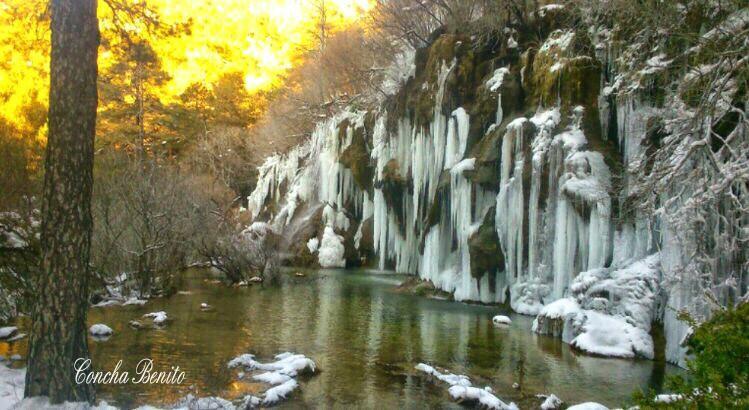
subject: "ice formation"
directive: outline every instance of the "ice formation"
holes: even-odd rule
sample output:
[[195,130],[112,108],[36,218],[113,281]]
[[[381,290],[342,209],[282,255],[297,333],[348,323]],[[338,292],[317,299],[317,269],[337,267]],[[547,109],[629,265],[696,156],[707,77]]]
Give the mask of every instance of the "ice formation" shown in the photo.
[[341,267],[339,268],[345,267],[346,263],[344,256],[345,250],[343,243],[343,237],[336,234],[332,228],[328,226],[325,228],[322,240],[318,249],[317,248],[319,265],[324,268]]
[[[684,244],[679,244],[664,217],[625,208],[633,191],[632,170],[642,169],[649,128],[661,111],[640,95],[639,86],[610,71],[601,77],[594,104],[568,101],[555,84],[556,98],[543,96],[533,108],[507,105],[515,86],[533,94],[539,80],[527,77],[532,69],[541,68],[543,78],[559,79],[588,56],[575,56],[576,32],[556,30],[539,46],[536,61],[550,61],[547,66],[535,67],[534,62],[522,67],[498,59],[471,87],[491,99],[489,119],[474,116],[470,103],[455,102],[453,85],[461,70],[459,58],[439,58],[426,77],[412,70],[411,56],[399,81],[426,78],[420,86],[430,97],[421,106],[395,110],[386,104],[370,113],[348,109],[320,122],[309,140],[286,153],[269,157],[259,169],[258,185],[248,199],[248,212],[258,220],[266,220],[281,232],[295,218],[308,217],[302,210],[321,206],[323,234],[301,239],[322,266],[345,266],[347,255],[362,252],[364,222],[371,222],[371,246],[379,268],[414,274],[453,295],[456,301],[470,300],[488,303],[508,303],[518,314],[539,315],[540,331],[555,334],[569,333],[567,341],[589,352],[620,356],[652,356],[651,323],[662,320],[665,332],[667,360],[683,363],[685,351],[680,343],[688,329],[675,315],[681,308],[693,309],[698,285],[678,278],[689,258]],[[488,238],[487,228],[496,236],[496,265],[482,266],[470,242],[480,234]],[[614,70],[605,43],[596,44],[596,56],[608,70]],[[651,71],[668,68],[669,60],[655,54],[648,62]],[[576,314],[554,317],[558,308],[577,304]],[[353,150],[358,150],[357,165],[343,160]],[[491,180],[476,181],[476,175],[491,172]],[[544,318],[553,319],[558,328],[546,329]],[[486,149],[494,150],[491,162],[481,157]],[[544,14],[559,11],[547,5]],[[615,329],[610,335],[600,330],[608,327]]]
[[518,408],[514,403],[506,404],[492,393],[492,389],[488,387],[481,388],[473,387],[469,377],[462,375],[457,375],[450,373],[443,373],[431,366],[420,362],[415,368],[449,385],[448,392],[453,400],[475,402],[484,408],[500,410],[517,410]]

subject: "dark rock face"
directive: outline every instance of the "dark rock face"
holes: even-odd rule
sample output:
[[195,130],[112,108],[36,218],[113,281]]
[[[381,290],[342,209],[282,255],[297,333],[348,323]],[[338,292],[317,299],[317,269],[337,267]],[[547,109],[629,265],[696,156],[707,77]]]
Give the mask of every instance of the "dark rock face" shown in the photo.
[[293,266],[303,266],[318,267],[317,256],[311,253],[307,246],[307,242],[312,238],[316,238],[321,239],[324,228],[322,221],[323,205],[309,206],[305,203],[295,214],[290,223],[286,226],[279,239],[281,252],[282,263]]
[[339,159],[340,163],[351,170],[355,182],[359,188],[366,192],[371,196],[375,174],[375,170],[371,160],[371,153],[366,139],[367,127],[359,127],[353,130],[353,137],[352,142],[341,154]]
[[392,158],[385,166],[383,170],[379,188],[382,190],[386,202],[389,208],[393,210],[397,219],[401,222],[400,224],[403,229],[405,220],[402,197],[409,193],[409,182],[407,178],[401,174],[400,166],[396,160]]
[[505,271],[505,262],[501,247],[495,226],[495,208],[493,207],[488,210],[480,227],[474,234],[470,236],[468,242],[470,254],[471,266],[471,275],[475,278],[480,278],[489,273],[489,279],[494,278],[497,272]]

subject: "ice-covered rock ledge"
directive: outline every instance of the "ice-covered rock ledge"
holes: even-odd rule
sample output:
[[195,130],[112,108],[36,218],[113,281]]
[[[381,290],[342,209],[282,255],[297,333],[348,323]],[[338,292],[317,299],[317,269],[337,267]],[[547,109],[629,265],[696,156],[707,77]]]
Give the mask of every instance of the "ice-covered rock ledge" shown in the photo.
[[570,286],[571,296],[560,299],[544,307],[533,322],[532,332],[559,337],[566,343],[585,352],[605,356],[629,358],[637,356],[652,359],[654,355],[654,345],[650,334],[651,324],[657,316],[657,307],[659,288],[660,255],[656,254],[619,268],[605,268],[586,271],[577,276]]

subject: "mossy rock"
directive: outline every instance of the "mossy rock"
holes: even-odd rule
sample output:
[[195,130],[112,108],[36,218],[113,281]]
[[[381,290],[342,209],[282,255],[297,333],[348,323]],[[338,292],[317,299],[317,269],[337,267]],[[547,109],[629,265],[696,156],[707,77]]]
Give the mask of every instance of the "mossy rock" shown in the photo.
[[381,180],[378,187],[382,190],[385,201],[389,208],[393,211],[395,216],[399,223],[402,235],[405,233],[405,217],[402,200],[403,196],[409,194],[409,185],[408,181],[401,173],[400,166],[396,159],[392,159],[384,166]]
[[568,27],[575,27],[576,19],[573,13],[566,7],[557,7],[553,8],[542,8],[533,15],[534,19],[531,24],[535,28],[535,32],[543,38],[545,38],[555,31],[561,29]]
[[396,292],[431,298],[452,300],[453,299],[452,295],[435,287],[433,283],[427,280],[424,280],[416,276],[413,276],[408,278],[396,288]]
[[434,118],[435,99],[439,86],[439,76],[443,67],[449,67],[455,60],[455,65],[445,81],[445,95],[442,102],[441,110],[442,114],[449,114],[448,110],[452,107],[460,106],[463,101],[470,101],[472,96],[472,89],[471,85],[474,71],[474,52],[470,46],[471,42],[469,37],[459,34],[443,34],[439,32],[432,35],[434,39],[428,47],[417,50],[415,58],[416,76],[409,79],[393,98],[388,101],[388,128],[391,132],[397,130],[397,121],[402,118],[410,118],[415,126],[427,126]]
[[480,278],[487,273],[493,276],[496,272],[503,271],[505,267],[505,260],[498,237],[495,226],[495,208],[491,207],[487,212],[481,225],[477,231],[469,237],[468,241],[471,267],[471,275],[475,278]]
[[347,168],[351,170],[354,181],[359,188],[371,196],[372,192],[372,186],[375,174],[375,170],[371,160],[370,151],[366,139],[366,130],[363,126],[353,129],[352,143],[340,154],[339,162]]
[[359,253],[355,246],[355,242],[354,238],[356,233],[358,229],[358,223],[351,223],[347,231],[342,231],[338,230],[336,233],[340,235],[344,238],[343,242],[344,248],[344,258],[346,261],[346,267],[356,267],[361,266],[361,260],[359,256]]
[[[484,76],[476,86],[475,97],[472,103],[468,105],[467,109],[470,116],[470,128],[467,149],[471,149],[481,140],[486,137],[486,132],[493,123],[497,128],[503,124],[496,124],[498,105],[498,98],[501,94],[503,118],[512,117],[524,109],[525,97],[520,79],[519,65],[511,65],[510,70],[504,77],[502,84],[498,90],[492,91],[486,86],[486,82],[494,75],[495,70],[492,70]],[[493,66],[497,68],[503,67],[495,60]]]
[[440,222],[444,215],[442,215],[443,211],[443,203],[449,201],[450,189],[450,174],[448,170],[443,170],[440,176],[434,199],[431,204],[427,213],[424,236],[425,236],[429,229]]

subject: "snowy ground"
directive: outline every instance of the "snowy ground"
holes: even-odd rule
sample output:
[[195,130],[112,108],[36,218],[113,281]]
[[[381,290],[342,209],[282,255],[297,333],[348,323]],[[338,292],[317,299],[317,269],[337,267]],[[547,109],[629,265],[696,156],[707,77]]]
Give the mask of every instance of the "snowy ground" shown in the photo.
[[[315,373],[316,367],[315,363],[304,355],[285,352],[275,356],[272,362],[263,363],[256,360],[254,355],[244,354],[237,357],[229,362],[228,367],[242,370],[239,374],[240,378],[250,377],[254,380],[266,383],[272,386],[259,396],[248,395],[238,401],[232,402],[219,397],[196,397],[190,394],[168,408],[182,410],[208,410],[217,409],[228,410],[252,408],[262,405],[267,406],[273,405],[287,398],[295,390],[299,387],[296,377],[303,373]],[[42,397],[23,399],[26,369],[15,369],[8,367],[4,359],[0,359],[0,410],[85,410],[118,410],[103,401],[94,406],[84,403],[67,403],[60,405],[51,405],[46,398]],[[137,408],[139,410],[159,410],[158,407],[148,405]]]

